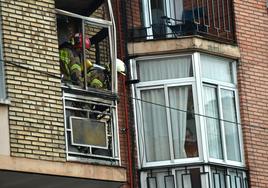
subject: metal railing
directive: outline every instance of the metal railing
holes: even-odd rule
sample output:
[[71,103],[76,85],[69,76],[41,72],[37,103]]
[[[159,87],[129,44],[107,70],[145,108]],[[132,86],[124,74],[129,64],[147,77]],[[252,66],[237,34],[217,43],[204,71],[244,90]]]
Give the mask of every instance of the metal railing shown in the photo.
[[195,166],[190,166],[178,167],[150,170],[141,171],[142,175],[141,177],[145,175],[145,180],[144,184],[146,184],[147,188],[191,188],[248,188],[248,180],[247,175],[245,170],[220,166],[212,165],[199,165]]
[[[140,6],[139,8],[141,12],[140,25],[137,25],[137,20],[132,21],[130,24],[129,40],[131,41],[140,40],[174,38],[178,38],[184,36],[195,35],[199,35],[207,37],[211,37],[217,40],[223,40],[227,42],[235,42],[234,29],[233,5],[232,0],[161,0],[161,3],[154,1],[141,0]],[[134,18],[136,18],[133,14]]]

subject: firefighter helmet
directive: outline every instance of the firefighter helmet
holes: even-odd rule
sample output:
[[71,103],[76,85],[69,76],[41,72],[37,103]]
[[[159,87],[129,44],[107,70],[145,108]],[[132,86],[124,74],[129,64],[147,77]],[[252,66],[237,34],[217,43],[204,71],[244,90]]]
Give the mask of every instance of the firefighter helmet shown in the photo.
[[[83,38],[82,33],[76,33],[74,36],[74,46],[75,48],[79,48],[82,49],[83,45]],[[86,49],[90,49],[91,44],[90,41],[89,37],[87,35],[85,38],[85,47]]]

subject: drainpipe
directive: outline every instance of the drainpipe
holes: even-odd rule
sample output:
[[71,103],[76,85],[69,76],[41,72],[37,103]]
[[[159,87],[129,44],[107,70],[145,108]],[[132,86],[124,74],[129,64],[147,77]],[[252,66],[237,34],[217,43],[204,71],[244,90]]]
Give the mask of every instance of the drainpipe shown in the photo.
[[[124,105],[125,124],[127,140],[127,156],[128,164],[129,182],[130,188],[133,188],[133,170],[132,165],[131,146],[131,141],[130,134],[131,134],[129,125],[128,112],[127,89],[126,91],[126,77],[125,75],[121,75],[122,77],[121,81],[123,85],[123,89]],[[119,55],[121,59],[123,56],[123,46],[121,42],[124,40],[122,40],[122,36],[121,27],[123,26],[121,20],[121,16],[120,5],[119,0],[116,0],[116,6],[117,18],[118,30],[119,48]],[[124,42],[126,42],[125,40]]]

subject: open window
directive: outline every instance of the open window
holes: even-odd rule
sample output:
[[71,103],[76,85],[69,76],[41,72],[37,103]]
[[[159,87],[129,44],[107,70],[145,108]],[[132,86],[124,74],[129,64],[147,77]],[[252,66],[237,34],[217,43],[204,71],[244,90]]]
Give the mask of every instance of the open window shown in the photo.
[[57,9],[57,27],[61,73],[63,85],[69,87],[76,89],[89,90],[93,89],[102,90],[115,91],[116,73],[114,64],[116,58],[115,51],[115,42],[114,27],[111,16],[111,11],[108,4],[101,1],[81,1],[81,4],[77,2],[73,2],[70,0],[64,2],[60,0],[56,2]]

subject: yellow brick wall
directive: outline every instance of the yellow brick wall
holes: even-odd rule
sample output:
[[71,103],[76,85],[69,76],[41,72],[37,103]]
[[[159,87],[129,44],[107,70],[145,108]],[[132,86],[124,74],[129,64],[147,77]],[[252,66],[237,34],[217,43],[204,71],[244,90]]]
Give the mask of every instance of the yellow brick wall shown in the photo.
[[11,144],[11,156],[39,159],[58,161],[65,161],[65,145],[64,128],[63,107],[61,98],[62,94],[60,84],[60,79],[41,74],[37,71],[45,71],[60,76],[60,71],[58,61],[58,46],[56,30],[56,22],[54,0],[0,0],[1,4],[0,10],[2,18],[3,48],[4,59],[8,61],[19,62],[20,65],[26,66],[35,70],[27,70],[6,63],[6,72],[7,94],[11,101],[9,108],[10,140]]

